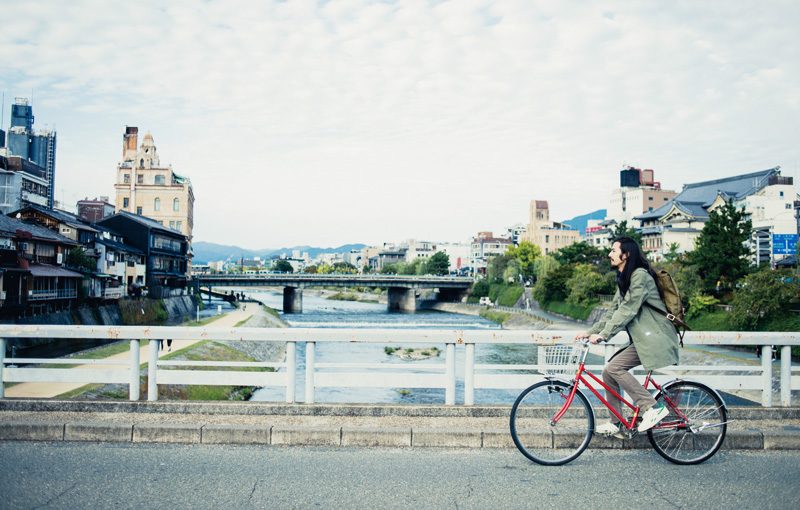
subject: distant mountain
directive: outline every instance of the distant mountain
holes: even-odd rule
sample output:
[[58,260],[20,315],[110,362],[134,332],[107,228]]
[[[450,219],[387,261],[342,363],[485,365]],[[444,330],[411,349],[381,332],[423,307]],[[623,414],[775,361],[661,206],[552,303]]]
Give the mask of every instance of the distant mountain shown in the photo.
[[581,236],[585,235],[585,231],[589,220],[601,220],[605,218],[608,210],[602,209],[567,220],[562,222],[571,226],[571,227],[580,231]]
[[343,253],[348,252],[353,249],[361,249],[367,246],[363,244],[348,244],[333,248],[326,248],[307,246],[298,246],[275,249],[260,249],[254,250],[242,248],[237,246],[225,245],[200,241],[191,243],[194,255],[193,264],[203,264],[214,261],[233,259],[261,257],[262,259],[266,259],[283,254],[291,255],[293,251],[299,251],[301,254],[307,252],[311,258],[323,253]]

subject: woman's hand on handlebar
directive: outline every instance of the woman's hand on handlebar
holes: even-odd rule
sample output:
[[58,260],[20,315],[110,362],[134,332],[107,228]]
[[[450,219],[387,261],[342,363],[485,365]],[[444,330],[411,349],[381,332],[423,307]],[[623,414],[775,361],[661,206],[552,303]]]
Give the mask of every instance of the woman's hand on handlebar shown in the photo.
[[575,335],[574,339],[575,341],[584,340],[588,339],[590,335],[587,331],[580,331]]
[[593,334],[588,337],[588,341],[593,344],[597,344],[606,340],[603,337],[598,334]]

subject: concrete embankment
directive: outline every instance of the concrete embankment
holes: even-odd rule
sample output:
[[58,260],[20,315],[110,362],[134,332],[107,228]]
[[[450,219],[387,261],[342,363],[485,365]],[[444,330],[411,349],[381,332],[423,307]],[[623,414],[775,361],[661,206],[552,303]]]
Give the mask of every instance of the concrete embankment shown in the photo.
[[[479,406],[461,407],[426,405],[409,406],[389,405],[314,405],[249,402],[119,402],[32,400],[0,400],[0,440],[94,441],[148,443],[168,442],[285,445],[499,448],[514,448],[508,429],[509,406]],[[752,450],[769,449],[800,449],[800,408],[732,407],[724,448]],[[597,437],[592,438],[590,448],[651,448],[647,438],[642,434],[629,441]]]

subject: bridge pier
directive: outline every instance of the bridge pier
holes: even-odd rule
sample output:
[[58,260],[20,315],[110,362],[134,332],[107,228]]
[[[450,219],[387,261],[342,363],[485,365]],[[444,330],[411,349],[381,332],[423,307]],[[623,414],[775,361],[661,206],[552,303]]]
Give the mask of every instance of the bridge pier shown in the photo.
[[412,312],[416,311],[416,293],[414,288],[408,288],[388,287],[388,311],[395,311]]
[[286,286],[283,291],[283,313],[302,313],[302,288]]
[[462,302],[463,298],[467,295],[469,289],[447,288],[439,288],[436,299],[441,302]]

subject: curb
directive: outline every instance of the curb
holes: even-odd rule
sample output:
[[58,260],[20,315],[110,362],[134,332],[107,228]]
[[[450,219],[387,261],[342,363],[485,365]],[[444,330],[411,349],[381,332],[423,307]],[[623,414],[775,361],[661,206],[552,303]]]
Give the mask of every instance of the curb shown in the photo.
[[[80,422],[58,424],[29,421],[0,422],[0,441],[84,441],[128,443],[235,444],[256,444],[270,446],[388,447],[463,448],[514,448],[509,431],[497,429],[483,431],[475,430],[455,430],[424,428],[376,428],[226,425],[178,424],[147,424]],[[782,430],[729,430],[722,448],[726,450],[800,450],[800,428],[786,428]],[[638,449],[652,447],[645,435],[629,440],[619,441],[612,438],[594,437],[589,445],[593,449]]]
[[[210,414],[267,416],[271,415],[292,416],[303,416],[436,417],[469,417],[476,418],[509,417],[511,405],[490,405],[468,406],[371,404],[306,404],[302,403],[288,404],[261,402],[200,402],[178,401],[106,401],[38,399],[0,399],[0,411],[31,412],[97,412],[154,414],[160,413]],[[728,406],[729,420],[771,420],[800,419],[800,407]]]

